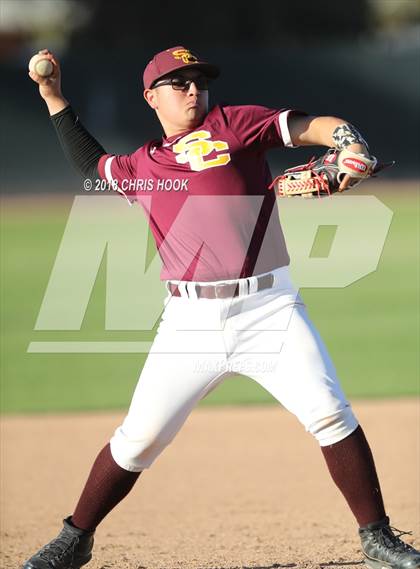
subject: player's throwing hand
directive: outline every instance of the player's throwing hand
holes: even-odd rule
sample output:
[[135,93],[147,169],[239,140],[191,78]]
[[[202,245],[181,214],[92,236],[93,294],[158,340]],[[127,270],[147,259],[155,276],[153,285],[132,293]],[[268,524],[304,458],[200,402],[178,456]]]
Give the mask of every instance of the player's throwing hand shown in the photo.
[[39,74],[34,70],[29,70],[28,73],[31,79],[39,85],[39,92],[41,96],[46,102],[51,115],[56,113],[63,109],[69,105],[68,101],[63,97],[61,89],[61,74],[59,61],[57,59],[47,48],[39,51],[37,55],[42,56],[43,59],[47,59],[52,63],[53,67],[52,73],[47,76],[43,76]]

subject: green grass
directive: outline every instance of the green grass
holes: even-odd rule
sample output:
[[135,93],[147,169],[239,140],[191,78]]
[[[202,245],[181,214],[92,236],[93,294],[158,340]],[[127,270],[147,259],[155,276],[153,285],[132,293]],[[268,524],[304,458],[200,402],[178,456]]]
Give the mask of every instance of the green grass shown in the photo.
[[[152,340],[154,332],[104,331],[105,267],[101,267],[81,331],[34,331],[34,326],[72,202],[71,197],[59,200],[31,199],[3,200],[2,211],[1,258],[1,300],[2,322],[1,363],[1,411],[11,413],[126,408],[146,357],[138,354],[27,354],[28,343],[34,340]],[[346,288],[338,289],[305,289],[301,291],[310,315],[324,339],[333,358],[346,393],[350,398],[411,396],[419,394],[419,303],[418,299],[419,279],[418,267],[419,257],[419,202],[414,186],[412,191],[375,193],[395,214],[377,271]],[[248,378],[237,376],[226,382],[203,401],[201,405],[269,403],[273,401],[270,395]],[[324,242],[314,246],[311,255],[328,255],[329,246],[326,237],[333,235],[334,231],[324,232]]]

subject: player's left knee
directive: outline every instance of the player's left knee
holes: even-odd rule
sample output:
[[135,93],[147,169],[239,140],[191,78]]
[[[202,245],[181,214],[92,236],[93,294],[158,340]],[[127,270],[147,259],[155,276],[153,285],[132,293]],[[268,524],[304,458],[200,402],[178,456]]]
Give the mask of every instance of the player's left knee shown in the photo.
[[342,409],[328,416],[319,419],[315,421],[309,426],[308,431],[311,432],[318,441],[321,446],[327,446],[336,443],[350,435],[358,426],[358,422],[350,406],[348,405]]

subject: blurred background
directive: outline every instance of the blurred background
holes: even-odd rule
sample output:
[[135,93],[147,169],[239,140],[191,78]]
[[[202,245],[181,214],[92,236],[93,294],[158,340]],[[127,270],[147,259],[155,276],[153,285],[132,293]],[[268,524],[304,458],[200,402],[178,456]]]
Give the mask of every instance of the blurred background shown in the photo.
[[[222,67],[222,75],[212,88],[210,101],[301,108],[312,114],[333,114],[344,117],[360,128],[378,156],[385,160],[395,159],[399,167],[388,172],[391,177],[418,177],[420,167],[418,137],[420,126],[420,0],[354,0],[346,6],[334,0],[296,0],[290,1],[266,0],[261,4],[232,1],[218,5],[161,1],[141,3],[122,0],[117,3],[97,0],[1,0],[0,34],[2,155],[2,187],[7,191],[44,191],[68,191],[79,178],[65,163],[36,87],[27,76],[28,60],[34,52],[46,46],[60,57],[63,70],[63,91],[91,132],[99,138],[107,150],[118,153],[130,152],[151,137],[161,136],[159,125],[143,99],[141,78],[144,67],[157,51],[182,44]],[[287,165],[280,156],[270,158],[279,169]],[[308,150],[298,150],[292,158],[308,158]],[[49,156],[48,169],[39,160],[41,154]]]
[[[27,75],[27,63],[34,52],[47,46],[61,61],[64,93],[92,134],[112,153],[132,152],[150,138],[161,137],[160,125],[142,98],[142,75],[144,67],[157,51],[181,44],[222,68],[222,75],[212,88],[211,102],[302,108],[310,113],[338,115],[358,126],[369,142],[373,153],[384,161],[396,159],[396,165],[381,177],[380,185],[368,182],[360,191],[378,196],[395,214],[378,271],[344,290],[307,290],[304,297],[312,307],[312,316],[326,339],[350,396],[414,395],[419,393],[418,344],[418,267],[420,151],[420,0],[352,0],[351,4],[332,0],[266,0],[260,4],[235,1],[203,4],[167,1],[144,2],[84,0],[0,0],[1,134],[0,142],[2,209],[2,409],[9,412],[126,406],[144,359],[136,355],[46,355],[25,353],[30,340],[57,337],[33,329],[74,196],[82,194],[80,178],[64,157],[36,86]],[[99,275],[88,317],[81,333],[90,339],[104,337],[102,296],[105,283],[103,270]],[[271,397],[243,381],[241,390],[215,392],[208,402],[269,402]],[[311,158],[313,149],[304,149],[268,154],[273,173]]]

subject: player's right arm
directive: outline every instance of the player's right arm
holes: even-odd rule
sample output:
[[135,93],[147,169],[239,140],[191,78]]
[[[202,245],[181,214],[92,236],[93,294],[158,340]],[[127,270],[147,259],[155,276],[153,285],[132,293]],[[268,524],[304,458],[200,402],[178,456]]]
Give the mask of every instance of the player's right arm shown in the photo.
[[61,144],[66,155],[73,166],[87,178],[94,179],[99,178],[98,165],[100,158],[107,153],[96,139],[86,130],[63,95],[61,89],[61,74],[59,62],[52,53],[45,49],[38,52],[53,63],[53,73],[47,77],[43,77],[29,70],[29,77],[39,85],[40,96],[44,99]]

